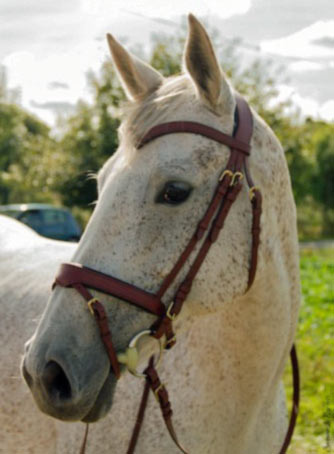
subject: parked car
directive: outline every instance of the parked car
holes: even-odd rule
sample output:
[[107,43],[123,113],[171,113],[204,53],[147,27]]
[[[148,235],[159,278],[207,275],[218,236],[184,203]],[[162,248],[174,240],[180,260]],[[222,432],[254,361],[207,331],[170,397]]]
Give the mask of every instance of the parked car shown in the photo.
[[79,241],[82,232],[78,224],[69,210],[46,204],[32,203],[22,204],[0,205],[0,214],[8,215],[22,222],[30,227],[38,233],[43,236],[55,239],[67,241]]

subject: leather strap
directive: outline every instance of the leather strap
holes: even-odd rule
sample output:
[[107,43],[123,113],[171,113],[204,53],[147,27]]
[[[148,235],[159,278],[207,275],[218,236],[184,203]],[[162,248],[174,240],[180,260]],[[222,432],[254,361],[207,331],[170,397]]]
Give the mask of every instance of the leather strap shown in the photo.
[[260,221],[262,210],[262,196],[259,190],[256,189],[252,192],[251,197],[252,211],[253,215],[252,222],[252,245],[250,265],[249,269],[248,290],[252,285],[254,281],[257,267],[258,254],[258,250],[260,242],[260,231],[261,233],[260,225]]
[[77,263],[66,263],[61,265],[60,269],[57,275],[54,285],[59,285],[65,287],[74,287],[78,284],[80,284],[116,297],[128,302],[128,303],[137,305],[148,312],[159,316],[163,316],[165,312],[165,307],[156,295],[147,292],[135,286],[115,278],[89,268]]
[[[246,166],[246,156],[235,147],[232,148],[230,157],[225,170],[225,175],[219,183],[214,196],[204,216],[200,222],[194,235],[170,272],[164,280],[157,294],[160,299],[162,297],[186,262],[197,243],[203,236],[209,225],[220,203],[219,212],[214,221],[211,230],[203,244],[185,279],[179,287],[174,298],[174,302],[171,313],[176,316],[180,313],[183,303],[190,291],[192,283],[212,244],[216,240],[225,220],[230,208],[241,189],[241,185],[238,180],[231,191],[232,175],[238,173],[242,176],[241,172]],[[251,139],[253,127],[253,121],[251,112],[249,106],[243,98],[237,95],[236,99],[238,116],[240,121],[235,131],[235,138],[236,142],[249,143]],[[259,227],[261,211],[261,204],[257,205],[258,210],[253,209],[253,225],[258,226],[258,230],[252,228],[252,252],[250,264],[248,283],[249,289],[254,280],[256,271],[258,247],[259,245]],[[155,133],[151,135],[150,132],[144,137],[156,137]],[[185,132],[184,128],[181,132]]]
[[[300,388],[299,368],[296,348],[293,344],[290,354],[292,368],[293,382],[293,395],[292,408],[287,432],[281,449],[279,454],[286,454],[288,448],[292,438],[299,410]],[[132,435],[127,452],[127,454],[133,454],[138,440],[144,419],[145,413],[147,406],[149,394],[149,390],[152,389],[151,383],[153,379],[148,377],[152,376],[152,372],[148,369],[153,367],[153,358],[151,358],[148,367],[145,372],[148,372],[144,387],[143,393],[140,405]],[[85,434],[80,451],[80,454],[85,454],[89,426],[86,424]],[[181,451],[185,452],[182,446],[178,445],[178,441],[174,430],[166,423],[167,428],[173,440],[178,446]],[[155,385],[155,390],[157,390],[160,385]]]
[[174,302],[171,313],[176,316],[180,313],[184,302],[186,299],[191,289],[194,280],[213,243],[217,238],[219,233],[223,226],[224,222],[233,203],[240,191],[242,186],[240,182],[230,189],[213,222],[210,231],[201,247],[184,280],[177,290],[174,298]]
[[[293,345],[290,353],[290,357],[292,369],[293,381],[293,392],[292,407],[288,429],[281,449],[279,454],[286,454],[288,448],[292,438],[299,410],[300,387],[299,370],[297,354],[295,345]],[[158,389],[161,385],[160,379],[156,381],[153,388],[150,383],[154,381],[154,373],[158,378],[156,370],[152,371],[153,365],[153,358],[151,358],[148,367],[145,372],[147,374],[147,378],[145,382],[144,390],[134,429],[132,435],[127,454],[133,454],[142,426],[146,409],[150,386],[153,391]],[[179,445],[174,429],[166,423],[167,428],[173,440],[182,452],[185,452],[183,447]]]
[[139,142],[136,149],[142,148],[146,144],[159,137],[170,134],[179,133],[189,133],[201,135],[248,155],[250,154],[250,146],[248,142],[244,142],[226,134],[218,130],[200,123],[187,121],[178,121],[174,122],[171,122],[160,124],[150,129]]
[[101,339],[105,347],[110,362],[114,373],[117,379],[121,378],[120,377],[120,367],[115,350],[113,345],[111,332],[110,331],[108,318],[103,306],[82,284],[73,284],[73,286],[86,300],[89,304],[89,308],[92,312],[94,316],[98,326],[100,334]]
[[170,403],[168,393],[165,387],[161,382],[157,372],[152,363],[151,362],[145,371],[146,379],[157,400],[159,403],[163,418],[167,429],[171,437],[175,444],[183,454],[188,454],[186,450],[182,446],[179,442],[174,429],[172,421],[172,414],[173,414]]
[[[235,138],[239,141],[245,143],[250,144],[251,139],[253,132],[253,117],[249,106],[245,99],[236,92],[235,97],[237,105],[238,116],[239,120],[237,130],[235,134]],[[234,148],[236,147],[231,147]]]
[[289,424],[287,432],[281,449],[279,454],[285,454],[288,448],[291,441],[295,426],[299,410],[300,390],[300,385],[299,368],[298,361],[297,352],[295,344],[293,344],[290,354],[290,358],[292,367],[293,383],[293,399],[291,412]]
[[213,198],[202,219],[199,223],[195,232],[185,249],[172,269],[164,280],[157,294],[157,296],[161,299],[180,271],[188,259],[195,247],[198,241],[202,239],[209,226],[212,219],[218,207],[228,190],[232,180],[231,172],[225,175],[218,184],[216,191]]
[[87,422],[85,426],[85,431],[84,436],[80,450],[80,454],[85,454],[86,450],[88,436],[89,430],[89,425]]
[[179,442],[174,429],[172,421],[172,412],[171,405],[169,401],[168,393],[165,387],[161,382],[157,372],[154,366],[154,362],[153,357],[151,357],[148,366],[144,372],[146,376],[145,384],[141,401],[132,435],[127,452],[127,454],[133,454],[135,450],[136,444],[141,430],[148,401],[149,391],[151,389],[156,399],[159,403],[163,418],[167,429],[172,439],[181,452],[188,454]]
[[150,388],[150,384],[148,380],[145,380],[145,384],[144,387],[141,401],[137,415],[136,420],[136,421],[132,434],[130,442],[128,447],[127,454],[133,454],[137,443],[144,418],[148,400]]

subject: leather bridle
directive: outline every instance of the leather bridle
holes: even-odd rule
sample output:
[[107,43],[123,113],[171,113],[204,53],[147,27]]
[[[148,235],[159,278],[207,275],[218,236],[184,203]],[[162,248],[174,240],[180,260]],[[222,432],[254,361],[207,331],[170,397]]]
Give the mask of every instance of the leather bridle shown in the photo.
[[[88,306],[98,325],[103,342],[116,378],[120,378],[120,363],[126,363],[130,371],[136,375],[143,375],[146,379],[144,391],[135,426],[127,453],[133,454],[143,421],[150,388],[154,392],[161,409],[166,426],[174,442],[183,453],[187,453],[177,439],[172,422],[172,412],[166,388],[160,381],[152,356],[143,374],[139,374],[136,369],[137,359],[136,344],[139,338],[147,334],[159,340],[161,349],[170,349],[175,345],[176,339],[173,328],[173,322],[179,314],[192,286],[194,280],[210,248],[217,238],[231,207],[243,186],[243,178],[247,181],[252,209],[252,241],[247,290],[251,287],[255,277],[260,235],[260,223],[262,199],[260,191],[254,184],[248,168],[248,158],[251,151],[250,142],[253,130],[253,118],[247,102],[236,94],[236,113],[237,123],[232,137],[200,123],[182,121],[170,122],[155,126],[147,132],[137,145],[138,149],[155,139],[167,134],[184,133],[198,134],[230,147],[230,154],[227,164],[220,177],[210,203],[187,245],[171,270],[165,278],[156,294],[151,293],[116,278],[74,263],[62,264],[55,280],[54,286],[71,287],[78,291],[87,302]],[[130,343],[126,353],[117,355],[113,346],[107,315],[101,302],[91,294],[88,288],[113,296],[141,308],[157,317],[150,329],[139,333]],[[293,405],[288,430],[282,447],[279,454],[285,454],[291,439],[298,413],[299,399],[299,373],[295,346],[293,346],[290,353],[293,373]],[[162,298],[194,251],[197,245],[199,248],[182,283],[178,286],[171,303],[167,306],[162,302]],[[87,425],[85,439],[80,452],[84,453],[88,429]]]

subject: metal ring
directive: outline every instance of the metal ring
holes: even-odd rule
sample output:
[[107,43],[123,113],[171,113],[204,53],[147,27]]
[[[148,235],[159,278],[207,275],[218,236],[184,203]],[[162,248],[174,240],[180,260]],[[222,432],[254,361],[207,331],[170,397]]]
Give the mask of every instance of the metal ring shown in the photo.
[[[145,336],[152,336],[152,330],[144,330],[134,336],[125,352],[126,353],[121,353],[117,355],[118,361],[122,364],[126,365],[130,373],[135,376],[141,378],[146,378],[145,374],[137,371],[137,367],[139,360],[139,353],[137,348],[137,344],[140,339]],[[156,339],[159,344],[159,353],[154,365],[155,368],[158,368],[162,358],[163,351],[163,347],[161,339]]]

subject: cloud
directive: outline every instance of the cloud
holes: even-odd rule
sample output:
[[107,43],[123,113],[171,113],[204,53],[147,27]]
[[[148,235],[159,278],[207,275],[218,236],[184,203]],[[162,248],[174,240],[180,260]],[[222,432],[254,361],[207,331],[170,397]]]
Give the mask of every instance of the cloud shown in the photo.
[[67,83],[62,82],[58,81],[53,81],[49,83],[48,84],[48,88],[51,90],[64,89],[66,90],[70,88],[69,84]]
[[305,118],[310,117],[327,121],[334,121],[334,93],[333,95],[333,99],[330,99],[323,102],[319,101],[315,97],[306,95],[302,93],[297,89],[294,86],[283,84],[278,87],[279,91],[278,97],[274,101],[278,103],[286,100],[291,101],[292,105],[292,110],[294,111],[296,107],[299,108],[301,115]]
[[282,55],[288,57],[296,57],[304,59],[312,59],[317,60],[326,59],[329,57],[334,57],[334,46],[320,46],[319,43],[327,42],[334,42],[334,20],[330,20],[328,21],[318,21],[309,26],[290,35],[276,40],[270,40],[264,41],[260,44],[261,50],[268,53]]
[[334,48],[334,37],[324,37],[322,38],[313,40],[312,42],[311,40],[311,44],[313,44],[325,47]]
[[[296,30],[300,30],[310,26],[313,23],[320,20],[329,20],[334,19],[334,9],[332,4],[332,0],[299,0],[253,0],[250,8],[244,15],[237,15],[223,20],[215,12],[210,18],[210,24],[215,26],[226,36],[238,36],[249,42],[258,43],[264,40],[278,39],[293,34]],[[223,8],[226,2],[222,2],[218,10]]]
[[101,14],[106,15],[110,12],[116,14],[126,8],[126,10],[139,14],[143,14],[147,17],[169,18],[187,14],[191,12],[196,15],[202,15],[214,14],[224,18],[239,14],[243,14],[247,12],[251,6],[251,0],[235,0],[232,2],[226,2],[222,3],[221,0],[198,0],[195,2],[192,0],[173,0],[152,2],[152,0],[127,0],[125,3],[124,0],[93,0],[83,0],[83,11],[94,15]]
[[315,62],[308,60],[302,60],[291,63],[289,66],[289,70],[293,72],[297,72],[316,71],[320,71],[326,68],[326,66],[328,65]]
[[314,98],[318,102],[322,104],[328,100],[334,99],[334,87],[333,83],[334,77],[334,67],[326,63],[321,70],[317,69],[290,73],[290,83],[297,89],[301,96]]
[[[149,0],[44,0],[13,0],[0,2],[0,64],[3,60],[7,67],[10,87],[20,86],[22,90],[22,105],[35,111],[52,123],[52,111],[70,108],[80,98],[89,99],[85,75],[88,69],[98,71],[108,52],[104,34],[109,31],[119,38],[128,37],[128,44],[148,48],[152,31],[174,33],[180,22],[179,15],[190,11],[205,18],[211,28],[215,26],[227,37],[241,36],[245,46],[252,47],[265,39],[268,46],[268,52],[275,55],[277,60],[292,63],[290,67],[293,78],[303,95],[307,94],[321,102],[334,98],[332,89],[328,79],[333,72],[326,74],[325,65],[333,71],[334,54],[333,39],[334,8],[330,8],[331,0],[300,0],[234,0],[228,3],[217,0],[169,0],[165,2],[153,2]],[[296,36],[296,30],[307,31],[302,38]],[[322,19],[318,28],[311,28]],[[298,39],[304,43],[298,47]],[[280,41],[289,38],[287,42]]]
[[0,9],[1,15],[9,17],[10,16],[30,16],[55,14],[67,12],[68,13],[72,11],[77,10],[81,4],[81,0],[72,0],[69,3],[68,0],[43,0],[42,2],[39,0],[29,0],[29,2],[22,2],[22,0],[12,0],[9,2],[3,2]]
[[320,110],[320,116],[325,120],[333,122],[334,120],[334,99],[327,101],[321,105]]
[[65,114],[73,112],[75,108],[75,105],[67,102],[54,102],[50,101],[42,103],[31,100],[30,103],[31,106],[38,109],[49,110],[50,110],[57,113],[61,113]]

